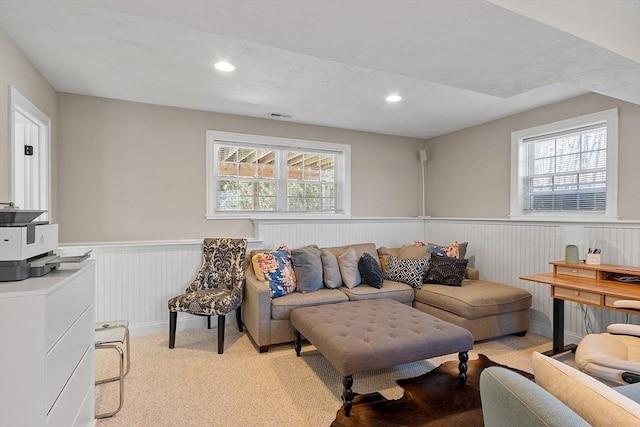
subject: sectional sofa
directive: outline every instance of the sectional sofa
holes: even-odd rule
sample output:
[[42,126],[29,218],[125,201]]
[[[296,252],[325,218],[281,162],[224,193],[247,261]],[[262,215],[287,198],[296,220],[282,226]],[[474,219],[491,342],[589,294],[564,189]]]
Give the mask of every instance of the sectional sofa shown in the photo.
[[[258,255],[265,254],[265,250],[253,250],[247,258],[243,307],[243,322],[249,335],[260,352],[267,352],[270,345],[293,342],[294,336],[289,320],[290,313],[294,308],[325,304],[379,298],[390,298],[469,330],[476,341],[509,334],[525,334],[528,329],[528,314],[532,299],[531,293],[516,287],[480,280],[478,271],[471,268],[464,268],[464,279],[456,286],[434,283],[414,283],[410,275],[405,280],[401,270],[399,277],[404,281],[384,279],[380,288],[365,283],[334,288],[323,286],[304,293],[305,284],[299,281],[307,279],[307,274],[298,274],[298,290],[274,298],[273,290],[264,277],[258,278],[252,261]],[[398,265],[406,265],[408,269],[425,259],[429,259],[435,245],[420,246],[408,245],[397,248],[376,247],[372,242],[323,249],[323,255],[332,255],[341,260],[349,253],[359,260],[366,254],[366,258],[374,260],[387,278],[391,272],[390,260],[394,262],[393,268],[397,270]],[[330,272],[323,263],[325,283]],[[314,247],[317,254],[322,249]]]

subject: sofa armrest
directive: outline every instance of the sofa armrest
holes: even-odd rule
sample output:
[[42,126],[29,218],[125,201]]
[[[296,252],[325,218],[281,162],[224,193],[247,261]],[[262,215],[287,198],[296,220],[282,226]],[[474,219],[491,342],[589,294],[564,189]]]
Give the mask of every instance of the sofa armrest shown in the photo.
[[475,269],[476,268],[467,267],[465,273],[465,277],[466,279],[475,280],[479,280],[479,270]]
[[249,334],[257,346],[260,352],[267,351],[270,343],[271,325],[271,306],[270,289],[269,285],[259,280],[255,275],[252,267],[248,267],[245,271],[245,278],[244,297],[242,309],[243,313],[243,322]]
[[586,426],[590,425],[563,403],[534,382],[511,370],[499,367],[489,367],[482,371],[480,377],[480,390],[483,415],[485,425],[495,427],[510,427],[516,424],[522,426]]

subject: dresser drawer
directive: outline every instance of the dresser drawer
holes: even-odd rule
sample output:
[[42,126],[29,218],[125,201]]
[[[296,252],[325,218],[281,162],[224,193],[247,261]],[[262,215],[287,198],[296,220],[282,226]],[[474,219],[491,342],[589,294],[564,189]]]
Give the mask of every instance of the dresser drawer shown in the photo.
[[70,282],[54,291],[46,300],[45,313],[46,322],[45,327],[45,349],[48,351],[65,332],[88,307],[93,304],[94,269],[90,268],[84,270]]
[[86,411],[93,411],[94,387],[94,351],[93,346],[90,346],[85,353],[76,369],[53,406],[47,415],[46,422],[46,427],[68,427],[80,424],[85,420],[87,416]]
[[556,274],[561,275],[567,275],[577,277],[587,278],[592,279],[596,279],[597,272],[594,270],[589,270],[583,269],[576,267],[566,267],[558,266],[556,269]]
[[87,351],[88,347],[93,345],[92,335],[93,331],[93,310],[89,307],[55,345],[51,349],[47,354],[45,364],[46,386],[45,403],[47,408],[51,408],[70,377]]
[[553,297],[570,300],[581,303],[596,305],[601,305],[601,294],[593,293],[554,286],[553,289]]

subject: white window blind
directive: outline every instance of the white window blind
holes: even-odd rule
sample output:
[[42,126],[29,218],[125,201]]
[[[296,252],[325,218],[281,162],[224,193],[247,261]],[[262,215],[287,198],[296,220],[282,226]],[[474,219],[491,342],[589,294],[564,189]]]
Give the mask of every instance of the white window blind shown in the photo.
[[528,154],[526,185],[527,195],[524,208],[525,212],[546,211],[605,211],[607,199],[606,191],[607,183],[607,130],[606,123],[599,124],[523,140]]
[[511,198],[510,217],[516,219],[553,220],[617,220],[618,120],[617,109],[612,109],[513,132],[511,136]]

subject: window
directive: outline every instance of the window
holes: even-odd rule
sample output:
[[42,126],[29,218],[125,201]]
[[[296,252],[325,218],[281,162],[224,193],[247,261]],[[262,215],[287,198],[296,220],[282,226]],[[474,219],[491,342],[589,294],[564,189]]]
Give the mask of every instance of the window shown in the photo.
[[271,216],[284,214],[298,216],[317,215],[348,215],[350,211],[349,172],[350,146],[340,144],[211,131],[207,131],[207,218],[230,216]]
[[512,133],[512,167],[511,218],[526,217],[540,219],[546,217],[557,219],[617,218],[617,108],[606,111]]

